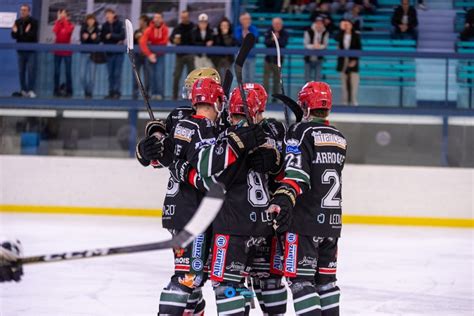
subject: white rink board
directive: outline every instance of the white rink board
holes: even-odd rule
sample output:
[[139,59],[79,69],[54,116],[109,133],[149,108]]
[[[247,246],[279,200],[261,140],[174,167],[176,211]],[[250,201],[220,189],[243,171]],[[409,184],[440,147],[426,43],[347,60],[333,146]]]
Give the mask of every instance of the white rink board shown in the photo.
[[[69,157],[20,156],[0,156],[0,180],[1,184],[0,205],[14,205],[77,206],[161,209],[168,178],[168,170],[162,169],[143,168],[135,159],[75,158]],[[346,165],[343,175],[343,210],[344,214],[428,217],[473,218],[474,179],[474,169],[450,168],[384,166],[360,165]]]

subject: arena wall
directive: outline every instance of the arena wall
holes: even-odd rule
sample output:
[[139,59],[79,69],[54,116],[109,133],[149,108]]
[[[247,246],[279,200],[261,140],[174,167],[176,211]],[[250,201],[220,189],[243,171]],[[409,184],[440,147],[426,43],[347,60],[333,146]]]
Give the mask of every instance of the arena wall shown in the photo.
[[[134,159],[116,159],[26,156],[0,156],[0,211],[16,212],[74,213],[85,214],[99,214],[145,216],[160,216],[169,172],[165,169],[142,168]],[[343,176],[343,210],[345,223],[417,225],[473,227],[474,169],[361,165],[346,165]]]

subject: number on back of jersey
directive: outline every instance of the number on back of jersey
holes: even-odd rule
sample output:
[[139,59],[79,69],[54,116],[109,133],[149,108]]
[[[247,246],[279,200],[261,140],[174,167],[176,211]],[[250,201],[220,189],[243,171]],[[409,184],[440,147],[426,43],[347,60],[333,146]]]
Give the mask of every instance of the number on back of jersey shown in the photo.
[[332,185],[327,193],[321,201],[321,208],[341,208],[341,199],[335,196],[338,196],[340,191],[341,185],[341,180],[339,175],[336,170],[332,169],[328,169],[324,171],[321,177],[321,183],[324,184],[332,184]]

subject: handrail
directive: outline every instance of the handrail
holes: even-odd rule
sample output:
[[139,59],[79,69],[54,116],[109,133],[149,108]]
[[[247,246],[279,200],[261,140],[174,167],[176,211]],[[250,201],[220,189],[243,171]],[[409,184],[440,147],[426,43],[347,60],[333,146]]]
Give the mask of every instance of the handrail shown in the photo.
[[[428,52],[374,51],[366,50],[362,51],[358,50],[321,50],[291,49],[285,48],[281,50],[283,55],[322,56],[355,57],[387,57],[410,58],[455,59],[474,59],[474,53],[440,52]],[[75,52],[125,52],[126,49],[124,45],[110,45],[102,44],[98,45],[90,44],[49,44],[37,43],[33,44],[29,43],[0,43],[0,50],[20,50],[50,52],[65,50]],[[150,46],[153,51],[159,53],[173,53],[196,54],[203,53],[211,55],[228,55],[237,53],[239,47],[213,47],[191,46]],[[272,48],[253,48],[252,54],[276,55],[276,50]]]

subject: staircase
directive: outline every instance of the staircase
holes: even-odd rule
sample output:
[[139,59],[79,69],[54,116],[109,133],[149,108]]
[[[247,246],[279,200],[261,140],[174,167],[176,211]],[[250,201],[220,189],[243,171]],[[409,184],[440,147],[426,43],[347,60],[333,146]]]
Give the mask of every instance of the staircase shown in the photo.
[[[455,42],[458,35],[454,29],[454,21],[456,13],[452,8],[452,2],[444,0],[427,0],[426,3],[428,7],[427,11],[418,10],[419,29],[418,46],[418,52],[431,51],[454,52]],[[417,73],[416,86],[418,105],[425,103],[431,104],[435,101],[443,103],[446,97],[446,61],[437,59],[417,59],[416,63],[417,67]],[[450,60],[448,68],[448,101],[455,101],[457,94],[456,74],[457,60]]]

